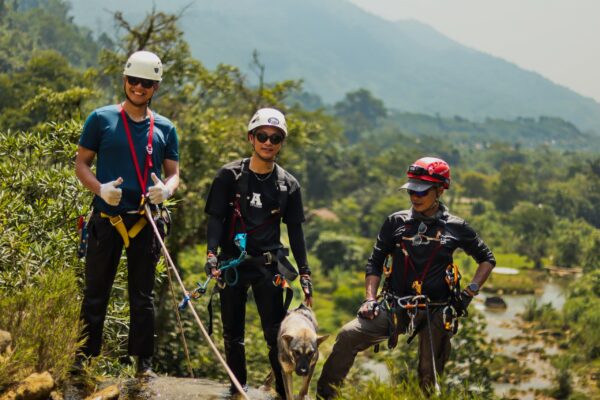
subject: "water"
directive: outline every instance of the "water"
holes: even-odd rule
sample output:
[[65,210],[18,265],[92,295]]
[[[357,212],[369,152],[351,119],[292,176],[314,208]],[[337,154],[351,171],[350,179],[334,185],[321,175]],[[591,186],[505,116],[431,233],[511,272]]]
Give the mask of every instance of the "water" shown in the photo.
[[549,344],[540,339],[534,342],[519,340],[523,335],[523,322],[517,315],[523,312],[530,301],[535,298],[538,305],[549,303],[557,310],[562,309],[565,301],[562,287],[556,282],[551,281],[544,284],[541,292],[533,295],[508,295],[502,296],[507,305],[506,309],[499,310],[486,308],[480,299],[474,306],[485,315],[487,324],[486,333],[489,340],[495,343],[495,350],[497,354],[503,354],[517,359],[527,367],[534,371],[532,376],[517,383],[494,383],[495,393],[499,396],[508,396],[511,390],[519,390],[519,399],[534,399],[533,390],[550,388],[553,384],[554,369],[544,355],[553,355],[558,353],[557,347]]

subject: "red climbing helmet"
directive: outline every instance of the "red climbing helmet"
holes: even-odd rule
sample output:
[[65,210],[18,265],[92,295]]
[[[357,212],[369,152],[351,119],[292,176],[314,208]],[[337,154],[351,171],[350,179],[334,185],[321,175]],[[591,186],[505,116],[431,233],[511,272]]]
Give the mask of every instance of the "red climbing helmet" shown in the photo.
[[417,160],[412,164],[409,167],[407,172],[408,182],[400,188],[417,191],[424,191],[435,185],[448,189],[450,184],[450,167],[445,161],[439,158],[431,157],[425,157]]

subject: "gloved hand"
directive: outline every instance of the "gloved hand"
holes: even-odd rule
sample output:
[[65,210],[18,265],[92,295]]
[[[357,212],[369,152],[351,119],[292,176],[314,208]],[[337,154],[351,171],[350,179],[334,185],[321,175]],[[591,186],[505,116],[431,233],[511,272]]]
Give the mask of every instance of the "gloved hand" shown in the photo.
[[105,183],[100,185],[100,197],[108,204],[112,206],[117,206],[121,200],[122,194],[122,189],[117,187],[122,184],[123,180],[121,176],[116,180]]
[[313,289],[311,276],[307,274],[304,274],[300,275],[300,282],[304,295],[305,299],[305,303],[308,307],[312,307],[312,299]]
[[154,183],[154,186],[149,187],[148,191],[149,199],[152,204],[158,204],[162,203],[166,200],[171,196],[171,192],[161,180],[157,177],[155,173],[151,173],[151,177]]
[[379,305],[376,300],[365,300],[361,305],[356,315],[360,318],[369,319],[371,320],[378,316],[380,311],[379,309]]
[[468,314],[468,310],[467,312],[468,307],[473,299],[473,296],[465,289],[460,293],[460,297],[457,305],[456,306],[456,310],[458,315],[461,316],[467,316]]
[[217,258],[211,250],[207,254],[207,261],[205,264],[204,268],[207,276],[211,276],[211,275],[215,278],[219,277],[221,273],[221,272],[218,268],[218,260]]

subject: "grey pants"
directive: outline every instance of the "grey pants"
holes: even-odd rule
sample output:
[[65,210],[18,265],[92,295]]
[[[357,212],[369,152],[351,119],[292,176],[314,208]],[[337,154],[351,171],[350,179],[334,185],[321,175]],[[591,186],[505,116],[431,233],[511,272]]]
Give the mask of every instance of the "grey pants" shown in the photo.
[[[379,315],[372,320],[357,318],[344,325],[338,334],[332,351],[325,363],[317,387],[317,395],[323,399],[331,399],[337,395],[336,387],[340,386],[352,366],[356,356],[360,352],[387,339],[389,334],[389,317],[387,311],[381,311]],[[419,311],[415,319],[415,324],[418,328],[419,348],[419,356],[418,373],[420,385],[425,390],[434,384],[434,373],[426,314],[424,309]],[[440,375],[449,357],[451,348],[450,340],[451,334],[443,328],[443,323],[441,309],[430,309],[431,317],[431,327],[436,370]],[[400,333],[406,332],[407,321],[401,321],[399,329]]]

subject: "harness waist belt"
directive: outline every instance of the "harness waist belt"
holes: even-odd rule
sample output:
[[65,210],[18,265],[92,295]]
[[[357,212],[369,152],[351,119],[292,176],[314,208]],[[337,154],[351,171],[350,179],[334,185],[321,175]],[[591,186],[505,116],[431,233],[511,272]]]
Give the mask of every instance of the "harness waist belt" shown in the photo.
[[[124,243],[125,247],[128,248],[130,244],[130,238],[136,237],[139,233],[147,224],[147,219],[142,216],[128,231],[121,215],[112,216],[105,213],[101,211],[100,216],[103,218],[107,218],[122,238]],[[138,214],[142,214],[140,211]]]
[[[297,270],[295,268],[287,258],[289,251],[287,248],[280,248],[274,250],[265,252],[261,255],[257,256],[247,256],[244,261],[244,264],[261,268],[268,267],[275,267],[276,271],[283,275],[288,281],[293,281],[297,278],[298,274]],[[236,258],[234,257],[226,257],[227,258]]]

